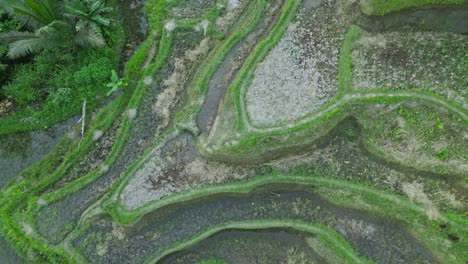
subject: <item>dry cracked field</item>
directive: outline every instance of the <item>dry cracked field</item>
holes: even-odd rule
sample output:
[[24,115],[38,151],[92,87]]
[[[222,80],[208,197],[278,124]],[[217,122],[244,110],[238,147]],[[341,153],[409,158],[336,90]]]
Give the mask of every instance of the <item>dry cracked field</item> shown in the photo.
[[[124,66],[130,89],[90,115],[83,140],[78,136],[81,129],[73,120],[45,131],[36,131],[20,137],[3,136],[0,140],[0,168],[6,175],[1,180],[0,263],[323,263],[468,263],[468,6],[462,0],[420,7],[417,0],[410,6],[391,5],[396,1],[366,0],[149,0],[136,3],[145,9],[146,37]],[[14,149],[21,144],[31,147],[24,154]]]

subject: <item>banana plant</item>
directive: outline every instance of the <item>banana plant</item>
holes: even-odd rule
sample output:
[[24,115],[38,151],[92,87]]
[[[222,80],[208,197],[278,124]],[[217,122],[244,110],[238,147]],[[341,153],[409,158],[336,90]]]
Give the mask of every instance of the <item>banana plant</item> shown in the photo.
[[112,88],[107,92],[107,96],[109,96],[117,91],[120,87],[124,87],[128,85],[127,81],[123,78],[119,78],[115,70],[112,70],[111,73],[111,82],[106,85],[107,87]]
[[84,0],[79,1],[74,1],[65,7],[67,12],[66,16],[72,17],[78,21],[76,25],[76,29],[80,30],[84,28],[89,27],[98,32],[101,32],[101,29],[110,26],[111,20],[103,16],[113,11],[112,7],[106,7],[104,3],[100,1]]

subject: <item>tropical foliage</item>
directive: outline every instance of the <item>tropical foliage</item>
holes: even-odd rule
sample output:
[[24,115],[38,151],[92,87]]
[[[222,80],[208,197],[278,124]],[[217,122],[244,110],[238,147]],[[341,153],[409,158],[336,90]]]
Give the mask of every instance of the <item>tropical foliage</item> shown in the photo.
[[[0,43],[0,87],[9,79],[10,74],[13,69],[7,66],[13,63],[6,57],[7,49],[7,45]],[[15,19],[7,15],[3,9],[0,9],[0,33],[5,32],[18,30],[21,28],[21,24]]]
[[111,88],[107,93],[106,95],[109,96],[115,92],[121,87],[127,86],[128,84],[126,80],[122,78],[119,78],[115,70],[112,70],[111,73],[111,82],[105,85],[110,88]]
[[[4,45],[0,45],[0,57],[4,56],[3,55],[6,51],[7,47]],[[4,64],[0,61],[0,72],[4,71],[6,69],[6,65]]]
[[0,8],[2,8],[22,22],[27,31],[13,31],[0,33],[0,42],[8,43],[8,57],[13,58],[19,58],[30,54],[34,54],[47,49],[83,47],[100,47],[106,44],[105,39],[102,33],[102,27],[110,26],[110,20],[104,17],[103,15],[113,10],[99,1],[77,0],[69,0],[65,1],[55,0],[0,0]]
[[123,46],[123,30],[112,7],[106,7],[104,1],[80,0],[0,0],[0,106],[8,103],[10,107],[8,112],[0,111],[0,133],[8,133],[14,131],[35,129],[61,121],[79,112],[84,99],[87,99],[89,109],[96,107],[107,92],[106,84],[112,81],[111,71],[117,69],[120,59],[120,53]]

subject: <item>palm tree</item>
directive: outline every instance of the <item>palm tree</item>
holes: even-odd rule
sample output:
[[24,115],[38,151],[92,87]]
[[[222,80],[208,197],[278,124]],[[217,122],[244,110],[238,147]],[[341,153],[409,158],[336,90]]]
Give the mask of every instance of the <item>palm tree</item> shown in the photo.
[[45,0],[0,0],[0,7],[10,14],[10,15],[14,16],[30,29],[37,29],[43,26],[47,25],[51,23],[55,20],[60,20],[64,11],[64,5],[63,1]]
[[4,8],[8,12],[18,18],[30,31],[21,32],[17,31],[13,31],[0,34],[0,42],[9,43],[7,56],[14,59],[39,52],[46,49],[52,49],[62,47],[87,46],[97,47],[106,45],[102,32],[93,26],[87,26],[89,22],[80,22],[84,20],[72,14],[67,14],[65,10],[69,10],[68,1],[52,0],[0,0],[0,8]]
[[98,32],[101,32],[101,29],[110,25],[112,21],[104,16],[114,10],[110,7],[106,7],[104,3],[100,1],[84,0],[75,0],[70,4],[65,7],[67,12],[65,15],[73,18],[78,21],[76,27],[78,30],[84,28],[91,28]]

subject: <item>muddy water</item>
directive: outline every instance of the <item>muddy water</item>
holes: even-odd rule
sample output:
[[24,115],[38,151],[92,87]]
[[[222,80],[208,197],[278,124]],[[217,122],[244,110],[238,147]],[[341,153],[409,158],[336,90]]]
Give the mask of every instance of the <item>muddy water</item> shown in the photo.
[[141,263],[153,253],[175,242],[184,240],[209,227],[229,221],[237,221],[259,219],[292,219],[323,224],[335,230],[343,236],[359,254],[379,263],[432,263],[437,262],[426,248],[419,243],[404,227],[396,223],[333,205],[312,192],[310,187],[283,184],[263,186],[248,194],[219,194],[168,208],[163,208],[146,216],[133,227],[119,227],[104,219],[95,223],[84,235],[75,240],[73,244],[93,263]]
[[[348,117],[323,137],[309,146],[304,145],[302,150],[297,150],[295,156],[289,158],[287,157],[273,161],[271,166],[280,170],[286,174],[305,173],[313,175],[319,175],[342,178],[366,185],[372,186],[392,192],[397,190],[402,182],[409,182],[418,181],[425,182],[428,188],[434,185],[434,193],[443,189],[448,190],[454,189],[462,192],[463,186],[457,186],[458,182],[457,177],[444,175],[423,171],[419,171],[411,167],[403,166],[399,163],[386,160],[369,152],[364,143],[366,139],[363,134],[362,128],[358,120],[354,117]],[[368,107],[364,106],[360,106],[363,111],[368,111]],[[395,180],[390,185],[389,181],[393,176]]]
[[131,56],[137,47],[139,45],[144,41],[148,33],[148,25],[146,17],[144,15],[144,10],[145,0],[119,0],[118,2],[120,18],[125,30],[126,39],[126,43],[123,52],[122,56],[122,61],[127,61]]
[[194,263],[209,259],[221,259],[229,263],[235,264],[256,263],[327,263],[327,261],[318,255],[307,243],[304,238],[311,235],[290,230],[272,229],[271,230],[249,231],[230,230],[221,232],[207,239],[193,247],[178,253],[176,253],[160,261],[165,264],[174,263]]
[[230,84],[258,42],[266,37],[276,23],[281,13],[281,1],[271,0],[268,5],[267,9],[254,30],[249,34],[230,51],[209,82],[207,96],[200,112],[197,117],[197,125],[205,135],[208,134],[217,115],[220,102],[224,96]]
[[403,28],[410,28],[426,30],[432,30],[449,32],[464,33],[464,34],[468,33],[468,6],[466,5],[462,8],[445,8],[413,10],[410,10],[394,13],[380,17],[372,16],[367,17],[363,16],[358,24],[365,29],[369,31],[384,31]]
[[0,263],[5,264],[14,264],[25,263],[14,251],[4,239],[4,238],[0,236]]
[[79,117],[74,117],[64,122],[55,125],[49,129],[27,132],[9,134],[0,136],[0,188],[4,186],[7,182],[26,168],[39,160],[53,149],[71,125],[76,123]]
[[105,173],[94,182],[85,187],[81,190],[68,196],[61,200],[46,207],[36,215],[36,221],[39,233],[52,243],[56,244],[63,240],[72,229],[78,221],[82,213],[90,206],[99,200],[123,174],[129,166],[153,144],[154,140],[158,134],[158,130],[161,130],[162,120],[161,116],[155,113],[154,106],[158,99],[158,95],[166,88],[164,81],[172,72],[174,68],[174,58],[183,56],[186,50],[193,49],[198,44],[201,37],[200,33],[188,32],[181,32],[176,34],[174,42],[178,47],[173,49],[169,62],[164,65],[153,77],[153,84],[148,87],[141,104],[137,111],[137,115],[130,130],[128,139],[119,156],[113,166]]
[[317,8],[322,2],[322,0],[304,0],[302,4],[305,9],[313,8]]

